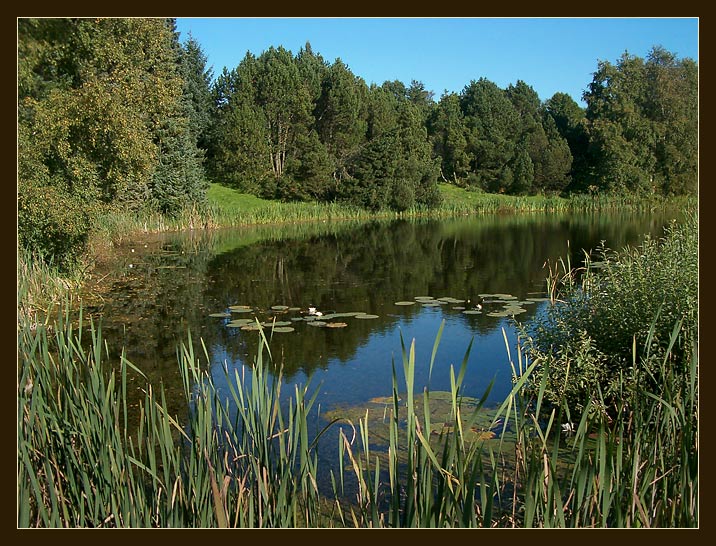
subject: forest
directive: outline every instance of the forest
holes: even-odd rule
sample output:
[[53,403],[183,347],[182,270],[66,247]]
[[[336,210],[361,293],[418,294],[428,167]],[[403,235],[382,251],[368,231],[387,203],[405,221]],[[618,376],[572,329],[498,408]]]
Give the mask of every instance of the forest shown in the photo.
[[440,207],[441,197],[437,184],[442,181],[476,192],[516,195],[628,194],[632,195],[697,196],[698,187],[698,64],[691,58],[680,58],[656,44],[643,58],[627,52],[614,62],[595,59],[595,71],[583,94],[584,108],[565,92],[543,99],[522,79],[504,89],[478,74],[458,93],[445,93],[438,98],[419,81],[368,84],[339,58],[327,61],[307,43],[296,54],[278,45],[256,55],[248,51],[239,65],[214,74],[199,43],[191,37],[182,42],[173,19],[145,18],[18,19],[18,164],[17,181],[18,245],[64,269],[71,266],[83,250],[94,222],[109,211],[155,212],[170,216],[186,210],[203,210],[210,181],[270,200],[348,203],[373,211]]

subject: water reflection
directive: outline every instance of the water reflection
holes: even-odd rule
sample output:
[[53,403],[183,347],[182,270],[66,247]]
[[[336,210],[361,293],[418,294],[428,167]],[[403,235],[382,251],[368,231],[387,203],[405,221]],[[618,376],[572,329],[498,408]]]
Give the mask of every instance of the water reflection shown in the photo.
[[[390,393],[392,358],[400,369],[401,333],[407,345],[415,337],[418,362],[416,385],[420,388],[430,380],[432,390],[449,388],[449,366],[459,367],[471,338],[475,339],[468,365],[465,394],[479,397],[492,379],[496,381],[491,398],[499,401],[510,388],[510,371],[502,328],[512,348],[516,337],[508,319],[466,314],[449,306],[396,306],[394,302],[428,296],[475,300],[482,293],[509,293],[521,300],[545,291],[545,262],[570,254],[574,265],[602,241],[615,250],[639,242],[645,233],[660,237],[664,225],[679,214],[590,214],[497,215],[445,220],[410,220],[226,230],[162,235],[145,247],[129,241],[120,258],[107,267],[115,283],[96,311],[102,314],[103,328],[113,350],[126,349],[127,358],[144,371],[152,382],[163,382],[170,398],[181,390],[176,361],[176,347],[190,332],[200,355],[199,337],[205,342],[217,382],[222,383],[222,366],[250,365],[257,352],[258,334],[226,327],[227,320],[208,316],[234,305],[248,305],[264,311],[277,304],[306,310],[310,304],[325,312],[362,312],[379,315],[373,320],[343,319],[349,326],[338,329],[316,328],[296,320],[294,332],[275,334],[270,344],[275,366],[281,366],[286,380],[319,385],[322,404],[349,404]],[[427,372],[433,343],[442,319],[447,322],[431,379]],[[540,310],[536,303],[518,318],[524,321]],[[302,311],[291,311],[278,320],[300,317]],[[175,410],[180,411],[180,395]],[[266,311],[260,319],[272,316]]]

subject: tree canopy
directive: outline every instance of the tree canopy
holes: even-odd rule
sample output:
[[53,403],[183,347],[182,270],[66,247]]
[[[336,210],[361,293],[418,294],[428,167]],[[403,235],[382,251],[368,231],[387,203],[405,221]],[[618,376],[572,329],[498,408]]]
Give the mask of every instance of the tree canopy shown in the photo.
[[329,63],[307,43],[295,54],[279,45],[257,55],[248,51],[236,68],[224,67],[215,78],[200,45],[191,35],[181,44],[172,19],[144,18],[18,19],[18,232],[20,244],[70,265],[86,240],[94,219],[107,210],[156,211],[169,215],[202,205],[209,179],[268,199],[342,201],[373,209],[439,206],[438,180],[478,191],[511,194],[602,192],[655,193],[665,195],[696,194],[698,176],[698,65],[691,59],[681,59],[657,45],[643,59],[625,52],[615,63],[600,61],[583,97],[585,109],[566,93],[556,93],[544,102],[530,85],[520,79],[503,89],[484,77],[469,81],[459,93],[445,92],[438,100],[418,79],[406,84],[397,80],[369,85],[339,58]]
[[171,213],[204,199],[206,184],[202,168],[202,156],[190,123],[195,106],[187,98],[188,89],[182,76],[182,50],[171,19],[18,19],[18,233],[21,244],[60,259],[71,261],[86,238],[94,217],[101,211],[117,207],[132,210],[150,209]]

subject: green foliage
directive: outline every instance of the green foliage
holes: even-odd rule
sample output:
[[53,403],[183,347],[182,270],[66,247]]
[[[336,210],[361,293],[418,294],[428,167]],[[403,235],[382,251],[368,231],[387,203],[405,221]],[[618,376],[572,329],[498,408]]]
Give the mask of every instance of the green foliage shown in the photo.
[[62,271],[69,272],[78,264],[92,224],[97,212],[96,208],[75,196],[52,185],[43,185],[32,183],[27,183],[18,187],[18,243],[21,249],[31,249],[46,263],[52,263]]
[[469,158],[467,152],[467,144],[466,129],[458,95],[453,93],[443,95],[428,120],[427,126],[435,155],[441,159],[441,175],[444,180],[448,180],[456,184],[467,175],[469,168]]
[[[56,254],[57,262],[71,261],[81,252],[96,211],[103,206],[117,206],[132,210],[144,208],[171,211],[202,201],[205,187],[195,140],[197,133],[191,135],[187,121],[189,102],[184,100],[184,82],[179,71],[179,46],[173,31],[173,22],[161,19],[22,19],[18,20],[18,148],[19,240],[47,257]],[[43,205],[37,198],[42,192],[51,196]]]
[[589,138],[585,111],[567,94],[558,92],[545,102],[544,106],[545,114],[552,118],[560,135],[566,140],[570,154],[573,160],[571,167],[571,180],[568,185],[568,189],[580,192],[587,191],[587,181],[588,168],[587,161],[588,157],[587,153]]
[[[684,224],[671,226],[659,242],[648,238],[637,248],[628,248],[618,252],[600,248],[598,268],[586,257],[586,270],[580,274],[563,264],[563,274],[556,268],[551,274],[555,302],[546,315],[527,326],[530,355],[551,369],[546,391],[548,398],[557,405],[564,395],[569,401],[592,400],[601,392],[608,406],[619,397],[629,402],[639,390],[656,388],[662,380],[659,370],[660,362],[665,359],[678,375],[688,368],[692,344],[697,340],[698,312],[698,226],[696,215],[692,213]],[[671,336],[675,325],[680,325],[679,344],[671,347]]]
[[226,71],[218,78],[213,91],[217,110],[208,157],[211,171],[215,178],[241,190],[265,197],[292,200],[342,201],[374,210],[393,207],[397,210],[406,210],[414,206],[438,206],[440,197],[435,186],[437,171],[424,128],[430,94],[416,84],[409,90],[393,82],[369,89],[361,78],[356,77],[340,59],[329,65],[307,45],[295,57],[282,48],[270,48],[257,58],[248,54],[234,71]]
[[205,150],[208,146],[209,132],[212,116],[213,105],[210,86],[214,75],[212,69],[206,67],[207,59],[200,45],[191,35],[181,46],[180,57],[180,64],[181,74],[184,81],[184,99],[188,104],[188,119],[191,132],[198,147]]
[[364,82],[352,74],[348,68],[340,59],[336,60],[327,70],[322,81],[321,92],[316,104],[314,113],[316,126],[321,139],[330,154],[336,158],[339,169],[343,167],[347,158],[356,152],[357,147],[365,141],[367,126],[367,116],[366,97],[368,89]]
[[[517,429],[517,453],[519,462],[514,475],[520,476],[516,495],[520,526],[527,527],[657,528],[697,526],[699,509],[698,396],[698,358],[695,344],[688,349],[683,367],[672,367],[672,348],[680,345],[681,333],[678,323],[669,336],[669,347],[657,355],[648,350],[638,358],[635,354],[631,366],[638,371],[634,376],[620,375],[613,380],[616,395],[611,412],[604,411],[610,401],[598,390],[582,394],[583,410],[576,414],[568,398],[551,405],[549,398],[551,360],[536,360],[525,369],[522,352],[518,349],[519,363],[515,375],[516,389],[511,394],[511,404],[515,406],[512,428]],[[583,339],[578,349],[565,349],[572,356],[572,367],[579,366],[581,359],[593,360],[588,340]],[[656,371],[659,381],[644,388],[634,388],[638,375],[649,369]],[[654,333],[653,325],[648,336]]]
[[695,193],[697,180],[698,134],[698,83],[696,63],[690,59],[679,60],[661,47],[654,47],[645,59],[624,53],[615,65],[605,61],[599,63],[592,82],[584,96],[587,106],[586,116],[588,121],[589,139],[588,158],[593,185],[608,190],[638,192],[657,192],[674,195]]

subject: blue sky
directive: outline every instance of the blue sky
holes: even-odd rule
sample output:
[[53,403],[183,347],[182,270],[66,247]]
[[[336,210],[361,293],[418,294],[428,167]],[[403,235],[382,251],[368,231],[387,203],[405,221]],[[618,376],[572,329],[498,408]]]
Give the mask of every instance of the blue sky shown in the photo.
[[216,76],[225,67],[235,69],[248,50],[257,56],[271,46],[282,46],[296,54],[307,41],[328,63],[340,58],[354,74],[363,78],[368,84],[398,79],[408,85],[413,80],[420,81],[439,98],[444,91],[459,92],[471,81],[483,77],[504,88],[520,79],[533,87],[543,101],[557,92],[566,92],[581,104],[581,95],[591,81],[599,59],[615,63],[624,51],[645,58],[652,46],[660,45],[680,58],[689,57],[698,61],[698,17],[685,18],[176,18],[182,42],[191,34],[200,44]]

